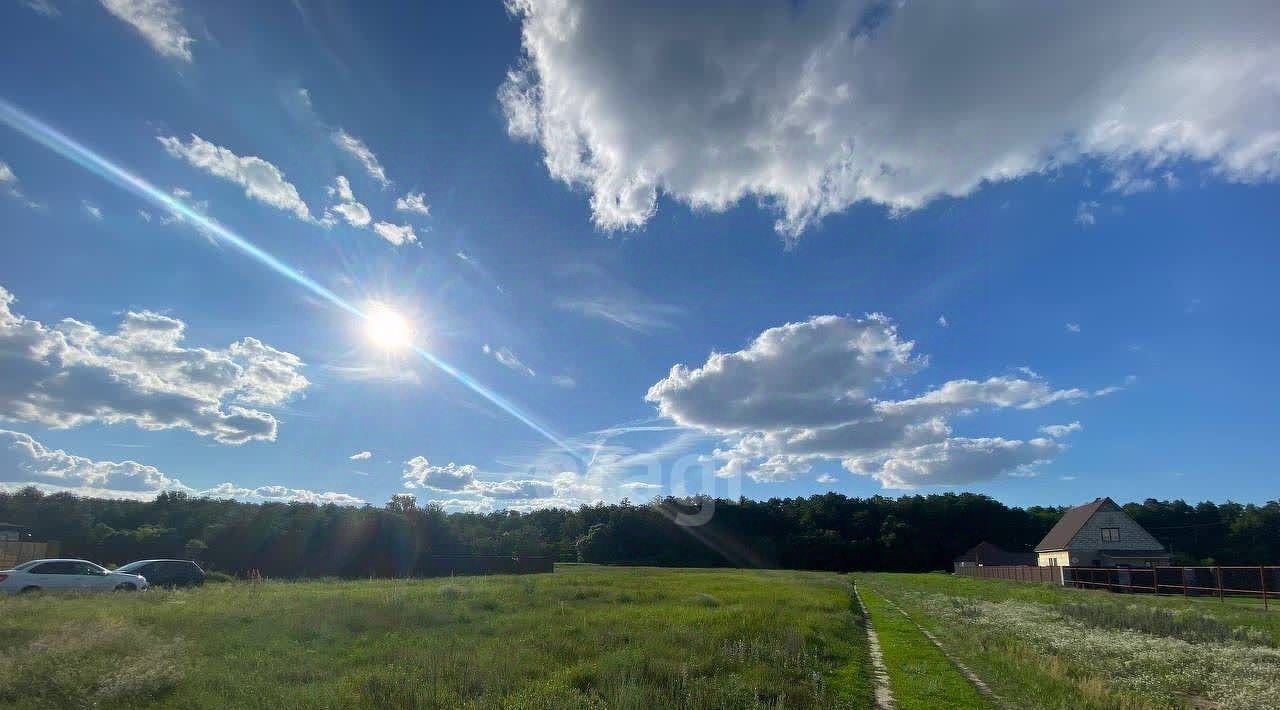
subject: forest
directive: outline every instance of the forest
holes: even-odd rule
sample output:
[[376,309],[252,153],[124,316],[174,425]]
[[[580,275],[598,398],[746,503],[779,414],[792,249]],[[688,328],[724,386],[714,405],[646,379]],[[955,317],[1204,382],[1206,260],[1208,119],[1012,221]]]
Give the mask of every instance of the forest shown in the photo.
[[[410,495],[396,495],[384,506],[356,507],[299,503],[249,503],[165,493],[150,501],[92,499],[28,488],[0,494],[0,521],[28,527],[34,540],[57,541],[61,555],[112,564],[159,556],[195,559],[207,568],[235,575],[257,574],[284,578],[428,576],[440,557],[468,555],[543,556],[557,560],[612,564],[696,567],[724,566],[832,570],[921,571],[950,569],[952,559],[984,539],[1013,551],[1030,550],[1063,513],[1060,507],[1009,507],[989,497],[969,493],[853,498],[836,493],[763,501],[657,498],[646,503],[624,502],[528,512],[450,513],[433,504],[421,505]],[[1123,508],[1174,552],[1176,564],[1280,564],[1280,501],[1252,504],[1147,500]],[[697,527],[678,524],[679,513],[693,513],[706,505],[715,505],[708,522]]]

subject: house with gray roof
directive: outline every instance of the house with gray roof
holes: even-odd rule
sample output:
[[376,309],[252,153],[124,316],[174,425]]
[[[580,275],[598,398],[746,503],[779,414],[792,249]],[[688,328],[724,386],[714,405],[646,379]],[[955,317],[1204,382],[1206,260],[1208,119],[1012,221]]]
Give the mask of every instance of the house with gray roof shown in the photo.
[[1117,567],[1150,567],[1168,564],[1171,556],[1160,542],[1138,524],[1110,498],[1099,498],[1089,503],[1069,509],[1035,548],[1038,566]]

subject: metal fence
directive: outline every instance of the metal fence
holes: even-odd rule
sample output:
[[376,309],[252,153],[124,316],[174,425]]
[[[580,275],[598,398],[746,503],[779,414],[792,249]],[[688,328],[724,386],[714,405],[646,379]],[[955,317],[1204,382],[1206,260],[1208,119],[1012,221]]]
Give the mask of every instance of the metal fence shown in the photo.
[[1261,599],[1265,608],[1269,608],[1269,600],[1280,597],[1280,567],[1258,566],[1201,566],[1195,567],[1162,566],[1151,568],[1111,568],[1069,567],[1063,568],[1064,584],[1082,588],[1099,588],[1122,593],[1141,593],[1190,596],[1245,597]]
[[57,556],[58,552],[57,543],[23,541],[0,541],[0,569],[9,569],[24,562],[31,560]]
[[1083,588],[1103,589],[1119,593],[1138,593],[1166,595],[1257,598],[1268,608],[1271,600],[1280,600],[1280,566],[1200,566],[1196,567],[1162,566],[1151,568],[1136,568],[1052,566],[1039,567],[1021,566],[958,567],[956,575],[1053,584]]

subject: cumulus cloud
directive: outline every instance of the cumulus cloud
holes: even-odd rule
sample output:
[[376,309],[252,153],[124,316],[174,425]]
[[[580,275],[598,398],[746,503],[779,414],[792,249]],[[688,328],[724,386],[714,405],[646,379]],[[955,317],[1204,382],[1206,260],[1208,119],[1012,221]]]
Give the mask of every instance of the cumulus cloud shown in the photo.
[[423,488],[440,491],[461,491],[470,487],[475,481],[476,466],[472,465],[459,465],[451,462],[443,466],[433,465],[423,456],[417,456],[405,462],[403,477],[406,488]]
[[17,184],[17,176],[6,162],[0,160],[0,183],[11,188]]
[[146,430],[182,428],[226,444],[275,439],[278,420],[255,407],[280,405],[303,391],[311,383],[301,374],[302,362],[296,355],[276,349],[248,336],[221,349],[184,348],[185,322],[151,311],[127,312],[114,333],[103,333],[93,325],[67,318],[52,327],[12,312],[13,296],[0,286],[0,419],[24,421],[60,428],[95,422],[109,424],[129,422]]
[[914,343],[900,337],[896,325],[883,315],[874,314],[862,317],[822,316],[765,330],[744,349],[730,353],[712,353],[701,367],[675,365],[667,376],[649,389],[645,399],[657,405],[659,413],[680,425],[723,437],[725,444],[711,454],[721,476],[747,475],[758,481],[791,480],[810,471],[817,462],[837,460],[850,472],[876,477],[884,486],[906,488],[922,485],[965,483],[1025,469],[1055,456],[1062,446],[1051,439],[1020,441],[997,438],[954,438],[948,420],[983,409],[1035,409],[1097,395],[1078,388],[1054,389],[1028,369],[1015,376],[949,380],[914,397],[887,398],[882,393],[928,365],[925,357],[915,354]]
[[190,490],[154,467],[131,461],[97,461],[56,449],[49,449],[25,433],[0,429],[0,483],[43,484],[69,489],[111,490],[126,494],[141,494],[152,495],[163,490]]
[[364,450],[349,456],[349,460],[355,461],[371,459],[373,455],[371,451]]
[[1070,333],[1076,334],[1081,332],[1082,329],[1080,325],[1076,323],[1065,323],[1065,330]]
[[594,224],[608,230],[635,228],[652,218],[660,192],[698,209],[722,211],[749,197],[778,212],[777,231],[792,238],[828,215],[865,201],[900,211],[917,208],[941,196],[965,196],[988,182],[1010,180],[1088,158],[1143,174],[1182,160],[1196,161],[1227,181],[1271,181],[1280,176],[1280,137],[1271,118],[1280,107],[1280,45],[1271,29],[1280,23],[1280,5],[1259,0],[1169,9],[1159,3],[1061,4],[1050,7],[1016,2],[892,3],[845,0],[737,3],[638,3],[621,0],[512,0],[507,4],[521,25],[522,53],[497,92],[510,136],[538,144],[552,178],[587,189]]
[[384,188],[390,186],[391,182],[387,177],[384,169],[377,157],[363,141],[341,129],[337,129],[331,136],[336,145],[357,159],[364,167],[369,176],[381,184]]
[[379,221],[373,225],[373,230],[380,236],[392,244],[397,246],[401,246],[407,243],[412,243],[417,242],[417,235],[411,225],[395,225],[391,223]]
[[501,480],[483,480],[477,476],[478,471],[474,465],[450,463],[443,465],[433,465],[424,456],[417,456],[405,462],[403,477],[407,489],[423,489],[450,494],[451,498],[429,501],[454,508],[468,510],[490,510],[500,507],[515,509],[530,509],[555,506],[570,506],[585,502],[599,500],[601,489],[587,477],[570,471],[559,472],[546,479],[516,478]]
[[173,0],[100,0],[103,7],[111,14],[133,27],[160,55],[192,62],[190,46],[194,41],[187,29],[182,23],[178,6]]
[[1000,474],[1021,472],[1033,465],[1051,460],[1061,451],[1062,445],[1049,439],[1039,438],[1023,441],[994,438],[952,438],[936,443],[875,455],[852,457],[844,462],[847,469],[872,475],[887,488],[912,488],[922,483],[933,485],[951,485],[971,483],[992,478]]
[[408,192],[406,195],[397,199],[395,204],[395,208],[400,211],[405,211],[417,213],[426,216],[430,214],[430,208],[425,199],[425,195],[421,193]]
[[945,315],[943,315],[938,317],[937,324],[941,327],[945,328],[949,326],[949,323]]
[[301,197],[296,187],[286,179],[284,172],[271,163],[257,156],[240,156],[228,149],[211,143],[192,133],[189,142],[184,143],[177,137],[158,137],[157,139],[171,156],[185,160],[193,166],[244,188],[246,196],[290,213],[305,221],[312,221],[310,210]]
[[320,504],[331,503],[356,505],[363,503],[362,499],[344,493],[319,492],[276,485],[246,487],[227,482],[205,490],[197,490],[152,466],[132,461],[98,461],[57,449],[51,449],[24,433],[0,429],[0,491],[33,486],[49,492],[65,491],[89,497],[147,500],[162,492],[171,491],[218,498],[237,498],[250,501],[303,502]]
[[326,188],[326,192],[330,197],[338,200],[337,204],[328,208],[327,212],[336,213],[351,225],[360,228],[367,227],[373,219],[366,206],[356,200],[348,180],[345,176],[340,175],[336,177],[334,186]]
[[223,499],[238,499],[250,502],[306,503],[320,505],[330,504],[345,505],[361,505],[366,501],[350,494],[335,492],[318,492],[307,489],[300,489],[279,485],[270,485],[254,487],[246,487],[227,482],[196,493],[200,496]]
[[507,347],[502,347],[492,348],[487,344],[482,345],[482,351],[486,354],[493,356],[499,363],[510,369],[530,377],[534,377],[536,372],[526,365]]

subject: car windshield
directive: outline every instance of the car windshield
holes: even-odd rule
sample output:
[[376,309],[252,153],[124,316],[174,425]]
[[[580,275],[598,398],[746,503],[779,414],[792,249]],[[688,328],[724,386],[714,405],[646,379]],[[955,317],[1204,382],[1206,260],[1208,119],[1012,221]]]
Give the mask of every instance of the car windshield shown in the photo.
[[24,571],[28,570],[32,567],[40,562],[39,560],[29,561],[11,568],[16,571]]

